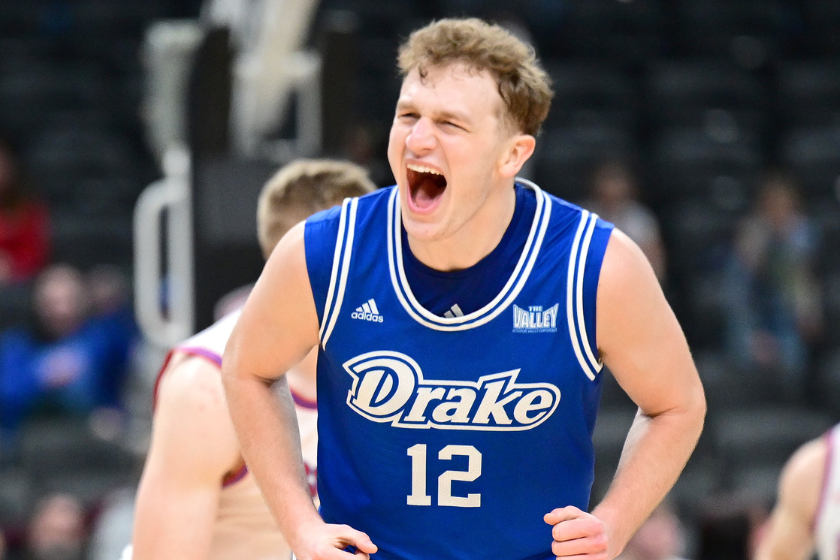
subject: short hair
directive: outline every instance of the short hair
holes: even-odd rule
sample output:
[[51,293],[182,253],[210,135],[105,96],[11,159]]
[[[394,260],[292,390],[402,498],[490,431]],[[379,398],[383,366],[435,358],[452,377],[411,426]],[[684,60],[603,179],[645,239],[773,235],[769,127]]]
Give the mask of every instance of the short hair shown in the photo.
[[548,113],[553,95],[550,79],[538,62],[533,48],[500,26],[487,23],[477,18],[462,19],[444,19],[436,21],[412,33],[399,49],[398,64],[403,78],[416,68],[421,78],[425,77],[429,66],[444,66],[451,63],[461,62],[478,71],[486,70],[496,79],[499,93],[507,109],[507,117],[521,132],[536,136]]
[[361,196],[377,189],[364,168],[351,162],[325,159],[299,159],[288,164],[275,173],[266,183],[259,197],[257,213],[257,225],[259,242],[264,255],[267,259],[277,243],[292,226],[318,211],[330,208],[341,203],[345,198]]

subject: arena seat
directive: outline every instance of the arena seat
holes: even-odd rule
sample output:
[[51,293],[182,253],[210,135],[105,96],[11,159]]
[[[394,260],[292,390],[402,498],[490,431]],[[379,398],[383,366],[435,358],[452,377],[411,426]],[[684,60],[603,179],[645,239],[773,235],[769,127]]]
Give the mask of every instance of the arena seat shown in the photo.
[[743,407],[762,408],[781,407],[791,403],[794,399],[785,394],[781,383],[772,371],[736,364],[734,360],[722,350],[707,350],[695,353],[695,362],[706,392],[707,404],[712,416],[739,410]]
[[652,58],[664,56],[668,52],[667,13],[665,3],[660,0],[639,0],[632,2],[618,2],[611,0],[572,0],[563,3],[564,10],[560,25],[555,34],[556,41],[562,46],[561,51],[568,55],[578,57],[598,57],[616,62],[631,68],[644,63]]
[[837,32],[840,27],[840,4],[834,0],[803,0],[805,27],[807,31],[805,38],[810,53],[829,54],[835,55],[840,53],[840,36]]
[[790,130],[781,137],[779,149],[781,162],[797,175],[800,181],[805,198],[817,196],[825,197],[834,195],[840,187],[840,128],[829,125],[827,126],[801,127]]
[[27,472],[18,467],[13,466],[0,469],[0,527],[8,527],[19,523],[29,515],[33,504],[33,491],[31,479]]
[[771,507],[775,502],[779,480],[783,465],[775,462],[770,464],[737,468],[728,473],[725,483],[725,488],[735,499],[765,507]]
[[80,213],[78,207],[69,211],[57,211],[52,215],[53,229],[53,259],[57,262],[69,262],[84,269],[100,263],[108,263],[127,267],[132,264],[132,216],[124,211],[117,213],[87,214]]
[[129,453],[118,443],[101,439],[92,432],[85,419],[41,415],[25,423],[21,430],[20,442],[21,466],[32,476],[37,479],[43,479],[58,473],[78,472],[83,473],[95,473],[105,471],[111,471],[116,473],[130,471],[133,465],[133,460]]
[[747,198],[756,177],[766,163],[767,157],[756,135],[743,130],[729,123],[700,127],[678,127],[666,128],[659,133],[652,147],[652,161],[657,176],[655,186],[656,194],[664,201],[672,201],[704,198],[713,202],[716,198],[725,205],[734,204],[740,199]]
[[631,158],[636,154],[635,137],[631,132],[617,126],[597,125],[582,125],[576,126],[551,128],[544,131],[534,157],[534,179],[546,191],[572,201],[578,201],[587,195],[587,186],[592,167],[605,159],[619,157]]
[[[840,417],[840,395],[837,390],[840,385],[840,339],[834,341],[834,345],[832,349],[826,352],[817,367],[817,373],[814,385],[814,391],[816,395],[816,400],[836,417]],[[834,319],[840,318],[840,304],[831,318]],[[840,289],[840,281],[836,287]],[[834,299],[840,300],[836,295]]]
[[612,126],[619,126],[628,130],[636,130],[639,108],[639,97],[634,84],[628,73],[613,65],[583,60],[550,60],[545,63],[546,70],[550,75],[555,94],[552,103],[552,108],[544,125],[547,128],[592,124]]
[[835,326],[840,325],[840,271],[826,274],[823,279],[823,292],[825,316],[824,320],[826,339],[825,343],[836,348],[840,348],[840,330]]
[[743,66],[756,68],[787,54],[790,42],[796,30],[795,6],[784,0],[741,0],[734,2],[723,0],[681,0],[675,5],[681,33],[678,42],[679,51],[687,56],[708,55],[731,60]]
[[755,74],[726,61],[713,58],[662,60],[653,62],[647,66],[644,86],[649,118],[655,127],[704,126],[708,119],[710,110],[726,112],[738,128],[759,134],[767,128],[768,93],[763,83]]
[[820,59],[792,60],[781,62],[775,74],[775,87],[778,98],[778,112],[786,127],[805,126],[817,126],[829,123],[840,123],[840,63],[834,58],[822,58]]
[[737,409],[710,414],[707,422],[712,429],[719,455],[726,468],[732,472],[742,468],[783,464],[792,453],[804,442],[819,436],[833,424],[832,418],[828,413],[801,407],[754,407],[744,406]]

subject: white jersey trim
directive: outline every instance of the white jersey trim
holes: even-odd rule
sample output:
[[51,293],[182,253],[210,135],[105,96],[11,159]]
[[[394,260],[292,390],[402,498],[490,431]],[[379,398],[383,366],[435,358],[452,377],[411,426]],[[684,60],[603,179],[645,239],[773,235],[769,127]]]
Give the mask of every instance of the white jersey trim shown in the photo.
[[516,179],[518,183],[536,192],[537,206],[527,240],[519,260],[511,276],[499,294],[490,302],[479,310],[462,316],[440,317],[425,309],[416,298],[410,288],[404,271],[401,236],[401,213],[399,212],[398,189],[394,189],[389,201],[388,212],[388,220],[390,231],[388,235],[388,244],[389,266],[392,283],[397,296],[403,307],[414,320],[427,327],[441,331],[458,331],[470,329],[487,323],[504,311],[522,290],[536,261],[550,219],[551,205],[549,198],[536,184],[523,179]]
[[337,321],[343,301],[352,253],[352,249],[354,237],[356,213],[358,202],[356,198],[349,198],[344,200],[342,207],[331,276],[320,333],[321,343],[322,348],[325,348]]
[[582,369],[589,379],[594,381],[596,376],[602,369],[602,363],[595,358],[589,343],[583,309],[583,292],[585,265],[593,232],[598,216],[583,209],[579,224],[573,241],[569,259],[569,266],[567,278],[567,318],[572,345]]

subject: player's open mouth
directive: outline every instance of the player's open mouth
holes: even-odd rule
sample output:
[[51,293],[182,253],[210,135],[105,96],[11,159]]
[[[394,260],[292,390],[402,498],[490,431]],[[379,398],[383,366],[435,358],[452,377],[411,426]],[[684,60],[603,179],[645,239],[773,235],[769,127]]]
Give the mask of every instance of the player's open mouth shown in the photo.
[[419,210],[428,210],[436,205],[443,193],[447,185],[446,179],[439,171],[422,165],[414,164],[407,164],[407,175],[410,201],[415,208]]

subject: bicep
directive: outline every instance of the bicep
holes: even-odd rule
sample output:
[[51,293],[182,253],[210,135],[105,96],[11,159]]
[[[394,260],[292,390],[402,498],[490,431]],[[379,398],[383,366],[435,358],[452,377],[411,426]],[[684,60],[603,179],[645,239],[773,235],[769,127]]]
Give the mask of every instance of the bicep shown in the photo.
[[152,441],[138,492],[134,533],[134,560],[155,559],[204,559],[210,546],[223,476],[237,464],[239,455],[235,434],[226,409],[218,369],[201,358],[190,358],[180,363],[165,375],[162,381],[153,426]]
[[602,266],[598,289],[596,323],[598,347],[602,359],[622,387],[646,415],[654,415],[702,398],[702,387],[682,330],[664,295],[651,267],[641,250],[620,231],[614,231],[609,242]]
[[267,380],[277,379],[306,356],[309,351],[318,343],[318,319],[307,271],[303,239],[304,223],[295,227],[278,243],[245,305],[241,316],[225,350],[224,363],[225,376],[254,376]]

